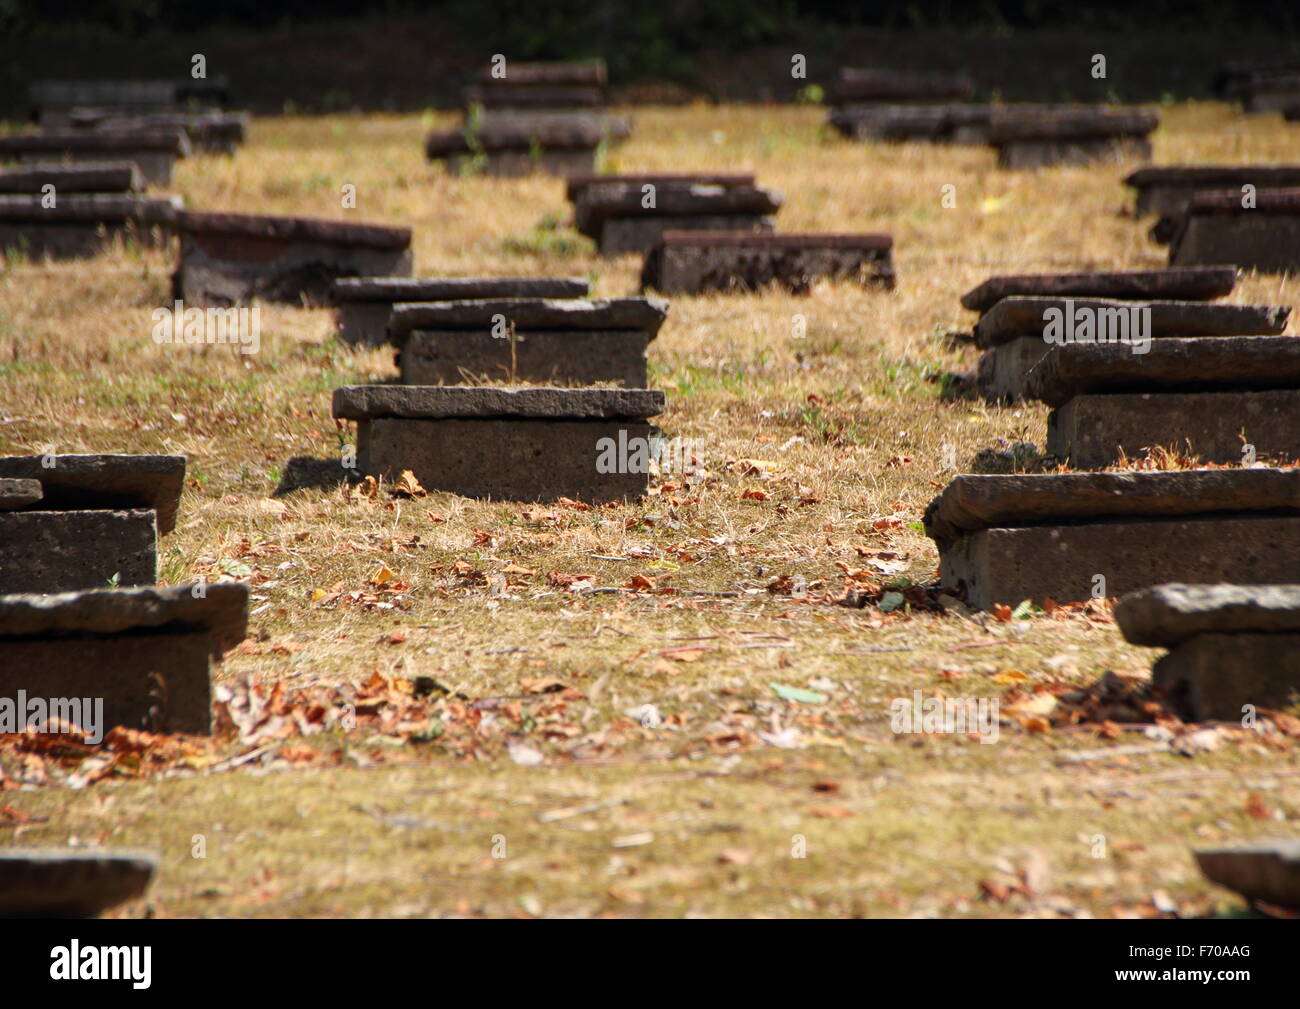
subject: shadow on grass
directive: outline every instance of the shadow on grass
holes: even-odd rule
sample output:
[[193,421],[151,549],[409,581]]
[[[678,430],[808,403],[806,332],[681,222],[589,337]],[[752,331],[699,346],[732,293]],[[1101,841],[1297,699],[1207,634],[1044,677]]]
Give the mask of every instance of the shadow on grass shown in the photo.
[[352,477],[342,466],[338,457],[318,458],[306,456],[295,456],[287,460],[279,483],[271,497],[278,498],[302,489],[332,490],[346,483],[352,482]]

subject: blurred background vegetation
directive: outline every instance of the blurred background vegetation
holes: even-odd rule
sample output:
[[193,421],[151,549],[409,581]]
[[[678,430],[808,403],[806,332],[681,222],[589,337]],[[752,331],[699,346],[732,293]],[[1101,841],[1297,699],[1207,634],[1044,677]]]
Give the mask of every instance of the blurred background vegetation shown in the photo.
[[[1200,0],[1101,0],[1081,5],[1042,0],[985,0],[973,3],[884,0],[856,4],[824,0],[534,0],[530,2],[378,0],[361,5],[352,0],[0,0],[0,115],[23,116],[27,83],[34,78],[136,78],[187,73],[192,53],[206,55],[210,74],[227,73],[241,105],[262,112],[404,109],[455,105],[460,85],[495,52],[517,59],[606,58],[617,97],[626,100],[794,100],[808,84],[830,85],[842,65],[962,69],[976,77],[982,98],[1145,101],[1209,96],[1215,68],[1224,61],[1297,59],[1300,5],[1293,0],[1253,0],[1249,5]],[[1107,55],[1108,79],[1097,81],[1088,72],[1094,52]],[[807,79],[791,78],[791,57],[806,56]]]

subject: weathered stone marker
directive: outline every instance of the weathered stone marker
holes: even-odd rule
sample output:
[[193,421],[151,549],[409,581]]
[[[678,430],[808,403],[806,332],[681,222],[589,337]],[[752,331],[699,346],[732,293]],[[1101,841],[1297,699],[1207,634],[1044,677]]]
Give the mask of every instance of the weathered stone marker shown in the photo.
[[912,105],[848,104],[831,110],[829,123],[849,139],[892,142],[930,142],[975,145],[988,144],[988,131],[996,106],[970,104]]
[[35,698],[103,698],[103,728],[118,726],[205,735],[211,731],[210,658],[217,658],[245,637],[249,589],[245,584],[220,582],[212,584],[94,590],[53,594],[0,594],[0,697],[15,698],[20,690]]
[[1234,83],[1233,92],[1241,100],[1244,112],[1284,111],[1300,103],[1300,70],[1290,69],[1259,69],[1244,74]]
[[959,475],[927,507],[924,527],[939,549],[942,584],[979,609],[1050,599],[1060,603],[1120,595],[1166,581],[1209,582],[1237,580],[1263,584],[1289,584],[1300,569],[1300,470],[1242,469],[1012,475]]
[[105,161],[65,164],[56,162],[38,163],[29,165],[0,167],[0,194],[41,194],[47,185],[53,186],[56,194],[124,194],[141,192],[144,188],[144,181],[134,161]]
[[6,847],[0,850],[0,918],[92,918],[116,906],[143,897],[157,868],[157,857],[150,853],[121,850],[75,852],[62,848]]
[[653,182],[642,176],[604,178],[582,186],[573,204],[576,230],[595,239],[602,255],[613,256],[629,252],[644,253],[662,240],[663,232],[686,230],[771,232],[773,225],[772,215],[778,211],[783,202],[781,194],[746,183],[723,184],[685,179]]
[[112,108],[80,108],[72,111],[69,124],[74,128],[94,130],[100,132],[134,132],[163,129],[170,130],[179,129],[185,132],[195,153],[233,155],[246,138],[249,125],[248,114],[212,111],[191,113],[179,111],[124,115]]
[[946,72],[918,72],[871,68],[846,68],[841,68],[836,97],[839,104],[864,103],[882,103],[899,104],[909,102],[932,104],[939,102],[963,102],[969,100],[974,91],[974,82],[965,74]]
[[370,276],[408,276],[412,270],[411,229],[328,220],[227,213],[181,212],[176,222],[181,238],[181,259],[173,278],[174,295],[191,305],[232,305],[257,299],[294,304],[328,305],[332,281],[341,277]]
[[797,292],[807,292],[818,280],[850,280],[868,286],[892,289],[895,281],[892,259],[892,237],[882,234],[762,234],[758,233],[669,231],[663,234],[661,243],[647,251],[641,278],[642,290],[654,289],[664,293],[751,292],[773,283]]
[[1194,856],[1203,874],[1211,881],[1238,893],[1253,904],[1260,903],[1294,911],[1300,909],[1300,840],[1277,840],[1224,849],[1195,851]]
[[1129,175],[1124,181],[1126,185],[1136,190],[1135,213],[1138,217],[1153,214],[1159,217],[1151,232],[1152,238],[1163,244],[1168,243],[1177,232],[1194,196],[1199,192],[1232,190],[1244,195],[1243,187],[1250,186],[1256,190],[1300,187],[1300,165],[1242,165],[1238,166],[1210,165],[1174,165],[1142,168]]
[[1164,339],[1152,341],[1148,352],[1139,356],[1123,345],[1085,345],[1052,348],[1025,376],[1024,394],[1054,406],[1048,421],[1047,452],[1070,462],[1073,469],[1101,468],[1118,462],[1121,456],[1139,457],[1144,449],[1163,446],[1194,455],[1207,463],[1253,462],[1256,457],[1300,458],[1300,339],[1293,337],[1229,337],[1214,339]]
[[460,130],[432,133],[425,142],[428,159],[446,161],[453,172],[480,171],[491,176],[518,177],[538,171],[561,175],[592,170],[596,148],[608,134],[606,123],[594,116],[568,116],[556,118],[538,116],[530,119],[514,118],[479,123],[469,122]]
[[336,308],[339,338],[352,345],[377,346],[390,342],[388,326],[394,303],[461,301],[497,298],[521,299],[530,298],[559,299],[588,297],[590,290],[589,282],[582,278],[536,277],[507,277],[461,278],[362,277],[336,279],[332,285],[332,301]]
[[25,163],[65,160],[75,162],[121,160],[134,162],[149,185],[165,186],[171,183],[174,161],[191,153],[190,143],[184,131],[179,129],[109,132],[75,130],[70,132],[21,134],[0,137],[0,161],[19,161]]
[[646,349],[660,328],[669,308],[666,302],[652,297],[604,300],[493,299],[395,305],[389,325],[393,341],[400,347],[398,358],[403,382],[412,385],[453,385],[468,382],[535,383],[551,385],[585,385],[612,383],[631,389],[644,389],[647,380]]
[[1171,239],[1169,263],[1173,266],[1231,262],[1244,269],[1255,269],[1265,273],[1300,273],[1300,189],[1288,189],[1261,189],[1252,194],[1235,191],[1198,193],[1193,196],[1177,232]]
[[1284,332],[1291,309],[1282,307],[1228,305],[1199,302],[1012,296],[997,301],[973,328],[976,345],[985,351],[979,362],[977,380],[981,394],[993,401],[1013,401],[1025,396],[1025,375],[1058,344],[1064,359],[1076,349],[1096,343],[1116,342],[1129,356],[1146,357],[1136,352],[1141,339],[1161,341],[1172,338],[1274,335]]
[[98,81],[90,80],[45,81],[35,83],[28,89],[34,115],[44,130],[68,127],[77,111],[89,108],[106,108],[122,115],[161,113],[170,111],[218,108],[229,104],[229,79],[222,74],[200,79],[188,77],[177,80]]
[[478,104],[490,109],[510,109],[521,110],[591,108],[603,106],[606,101],[607,70],[603,60],[568,62],[519,62],[508,60],[498,66],[485,67],[476,74],[475,84],[465,89],[463,95],[466,106]]
[[1231,293],[1237,278],[1237,268],[1225,265],[1126,271],[1100,271],[1022,275],[1000,275],[991,277],[962,296],[962,307],[984,313],[1004,298],[1016,296],[1098,298],[1102,299],[1208,301]]
[[147,246],[165,246],[173,236],[176,218],[184,206],[180,197],[146,197],[135,194],[105,194],[71,193],[55,197],[53,206],[48,206],[40,195],[0,195],[0,250],[17,251],[34,258],[75,258],[93,256],[120,239],[129,239]]
[[333,416],[358,421],[358,465],[360,472],[393,481],[409,469],[426,489],[448,491],[469,497],[531,501],[553,500],[563,496],[595,503],[643,496],[648,486],[650,443],[657,433],[647,420],[664,410],[664,394],[658,390],[400,386],[352,386],[334,391]]
[[1079,165],[1101,160],[1148,159],[1152,156],[1149,135],[1159,126],[1159,116],[1153,112],[1108,109],[1085,106],[1029,107],[1003,106],[996,110],[988,126],[989,143],[997,150],[999,167],[1010,169],[1031,168],[1062,164]]
[[0,480],[39,485],[40,496],[21,505],[11,496],[0,508],[0,592],[54,592],[103,587],[115,578],[120,585],[152,584],[156,577],[156,537],[173,529],[185,472],[184,456],[82,455],[0,457]]
[[1182,715],[1196,721],[1211,719],[1240,722],[1251,709],[1284,709],[1300,700],[1300,584],[1160,584],[1121,598],[1115,606],[1114,617],[1125,639],[1135,644],[1170,649],[1153,666],[1153,680]]

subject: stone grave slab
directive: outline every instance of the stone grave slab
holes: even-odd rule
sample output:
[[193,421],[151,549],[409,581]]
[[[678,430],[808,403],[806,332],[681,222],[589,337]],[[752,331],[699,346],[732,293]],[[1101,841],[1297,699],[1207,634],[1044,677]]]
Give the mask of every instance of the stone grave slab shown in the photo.
[[37,503],[42,499],[43,494],[39,480],[32,479],[10,478],[0,478],[0,511],[9,511],[24,508]]
[[72,111],[81,107],[110,107],[125,113],[139,113],[163,111],[173,108],[179,99],[175,82],[163,80],[139,81],[67,81],[38,81],[29,87],[29,96],[36,118],[45,130],[64,128],[69,125]]
[[41,163],[61,160],[73,162],[124,160],[134,162],[149,186],[166,186],[170,184],[175,159],[189,156],[191,148],[183,129],[104,132],[77,130],[53,133],[19,134],[0,137],[0,161],[17,161],[25,163]]
[[1289,910],[1300,910],[1300,839],[1259,842],[1238,847],[1193,852],[1198,866],[1207,879],[1240,894],[1253,904],[1261,903]]
[[882,234],[761,234],[757,233],[666,231],[661,243],[647,252],[641,278],[642,289],[655,289],[662,293],[753,292],[771,283],[798,292],[806,292],[819,280],[851,280],[861,284],[892,290],[895,280],[892,259],[892,237]]
[[43,197],[36,195],[0,195],[0,250],[16,250],[30,257],[58,259],[90,257],[103,251],[119,240],[130,240],[149,247],[166,246],[174,233],[176,217],[184,207],[181,197],[147,197],[136,194],[96,194],[74,193],[59,196],[56,190],[54,206],[43,206]]
[[1292,583],[1300,561],[1300,470],[1261,468],[1239,469],[1009,475],[959,475],[927,507],[924,526],[939,548],[941,583],[977,610],[1050,598],[1059,603],[1087,600],[1100,585],[1106,596],[1117,596],[1163,582],[1210,582],[1242,580],[1263,584]]
[[731,230],[770,232],[774,226],[771,216],[778,211],[783,201],[779,193],[754,186],[726,186],[696,183],[665,183],[654,186],[654,207],[646,207],[644,185],[598,182],[587,185],[575,203],[575,226],[579,232],[596,239],[601,254],[611,256],[630,252],[643,253],[658,243],[665,231],[690,230],[716,231]]
[[1300,273],[1300,188],[1287,189],[1263,189],[1256,191],[1253,208],[1242,207],[1243,195],[1239,190],[1197,193],[1193,196],[1176,234],[1171,239],[1169,261],[1171,265],[1192,265],[1231,262],[1243,269],[1254,269],[1264,273]]
[[0,167],[0,194],[41,194],[46,184],[55,186],[55,194],[91,193],[96,194],[124,194],[142,192],[144,181],[134,161],[105,161],[64,164],[57,162],[38,163],[29,165]]
[[[1167,339],[1274,335],[1285,331],[1291,309],[1278,306],[1208,304],[1203,302],[1153,301],[1084,298],[1068,299],[1012,295],[997,302],[976,324],[973,334],[977,346],[985,350],[978,364],[977,385],[986,399],[1009,402],[1024,397],[1026,376],[1055,346],[1044,339],[1049,319],[1061,319],[1060,334],[1066,334],[1065,320],[1081,318],[1086,312],[1095,331],[1104,326],[1111,337],[1126,335],[1131,339],[1141,336],[1133,311],[1145,312],[1144,335],[1162,343]],[[1088,330],[1077,328],[1069,330],[1081,340],[1087,338]],[[1070,343],[1065,349],[1070,352],[1087,343]],[[1133,348],[1120,343],[1132,355]]]
[[332,220],[225,213],[182,212],[176,220],[181,239],[181,258],[173,279],[174,296],[191,305],[228,306],[257,299],[294,304],[328,305],[332,282],[340,277],[409,275],[412,267],[411,229]]
[[91,590],[53,594],[0,594],[0,696],[14,697],[20,689],[36,698],[103,698],[103,728],[115,726],[197,734],[211,732],[210,661],[244,639],[247,624],[248,586],[238,583]]
[[1238,86],[1238,94],[1245,112],[1271,112],[1284,111],[1300,102],[1300,71],[1290,70],[1261,70],[1249,74]]
[[1240,721],[1246,705],[1268,709],[1284,709],[1300,700],[1300,585],[1190,584],[1162,584],[1121,598],[1115,608],[1115,618],[1127,641],[1170,649],[1153,666],[1153,680],[1180,713],[1194,720],[1216,719]]
[[391,481],[410,469],[425,488],[474,497],[506,500],[541,501],[567,497],[596,503],[642,496],[648,487],[647,447],[658,432],[647,421],[664,409],[662,391],[594,388],[570,389],[549,387],[359,386],[335,390],[333,416],[358,421],[358,470]]
[[133,132],[164,129],[169,130],[179,129],[184,131],[194,152],[206,154],[233,155],[246,138],[250,122],[248,114],[216,111],[190,113],[186,112],[159,112],[124,116],[111,108],[81,108],[71,111],[70,126],[80,129],[90,129],[102,132]]
[[1170,242],[1179,228],[1193,197],[1199,192],[1234,190],[1240,194],[1244,185],[1253,185],[1255,190],[1300,187],[1300,165],[1170,165],[1139,169],[1128,176],[1123,182],[1136,191],[1135,212],[1136,216],[1159,215],[1151,231],[1152,238],[1163,244]]
[[616,384],[636,390],[646,385],[646,347],[656,335],[668,311],[667,303],[656,298],[601,300],[494,299],[395,305],[388,328],[399,347],[398,361],[404,383],[415,385],[452,385],[470,382],[534,383],[558,385]]
[[1003,106],[994,111],[988,129],[989,143],[997,150],[999,167],[1010,169],[1033,168],[1056,165],[1078,165],[1101,161],[1151,158],[1151,145],[1148,137],[1159,125],[1158,113],[1077,106],[1018,109],[1014,106]]
[[963,102],[969,100],[974,92],[974,83],[966,74],[947,72],[925,72],[903,71],[875,68],[842,68],[836,93],[838,104],[881,102],[896,104],[910,102],[933,103],[946,101]]
[[1234,266],[1224,265],[1122,271],[1097,271],[1043,274],[993,276],[961,296],[961,306],[984,314],[1005,297],[1030,296],[1055,298],[1070,297],[1145,301],[1164,300],[1187,301],[1208,301],[1230,294],[1236,284],[1237,272]]
[[929,142],[974,145],[988,144],[988,128],[995,106],[964,104],[930,105],[901,105],[855,104],[831,109],[829,123],[845,136],[855,140],[893,142]]
[[173,530],[185,470],[184,456],[149,456],[62,455],[58,456],[0,457],[0,481],[39,485],[41,496],[20,506],[11,498],[8,507],[0,507],[0,592],[48,591],[52,592],[104,587],[114,578],[121,585],[151,584],[155,579],[157,534]]
[[606,104],[606,96],[603,87],[586,85],[539,85],[499,83],[488,85],[472,85],[463,89],[462,95],[465,106],[481,105],[486,108],[521,110],[548,109],[598,108]]
[[65,848],[6,847],[0,850],[0,918],[93,918],[116,906],[143,897],[157,868],[157,857],[150,853],[122,850],[70,851]]
[[432,133],[425,142],[428,159],[446,161],[452,172],[479,171],[492,176],[515,177],[540,172],[565,175],[592,170],[596,148],[609,133],[606,122],[595,116],[570,117],[560,119],[536,117],[529,119],[514,118],[474,127],[469,125],[459,130]]
[[538,298],[549,299],[586,298],[590,292],[589,282],[583,278],[537,277],[457,277],[435,278],[391,277],[363,277],[335,279],[331,289],[338,322],[338,334],[343,341],[352,345],[379,346],[389,342],[388,323],[395,303],[458,301],[499,298]]
[[639,188],[647,184],[658,186],[665,185],[712,185],[727,188],[753,186],[756,180],[753,173],[699,173],[695,172],[633,173],[615,173],[581,172],[566,177],[566,199],[572,203],[576,202],[586,188],[595,183],[623,184]]
[[482,68],[477,72],[474,79],[479,84],[490,87],[513,86],[588,86],[603,87],[607,85],[608,76],[605,62],[600,59],[573,61],[520,61],[506,60],[501,71],[491,66]]

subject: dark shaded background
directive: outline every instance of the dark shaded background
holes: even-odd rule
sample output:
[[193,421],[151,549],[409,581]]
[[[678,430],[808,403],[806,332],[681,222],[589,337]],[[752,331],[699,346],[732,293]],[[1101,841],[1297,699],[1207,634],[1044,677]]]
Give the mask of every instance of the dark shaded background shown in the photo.
[[[184,75],[194,52],[207,56],[209,74],[229,75],[239,105],[256,111],[424,108],[455,105],[460,85],[496,52],[514,59],[605,57],[617,97],[629,101],[690,99],[792,100],[808,83],[830,85],[841,65],[963,69],[976,77],[980,98],[1143,101],[1209,96],[1216,66],[1226,61],[1297,58],[1298,0],[1259,0],[1238,4],[1194,0],[1101,0],[1083,5],[1042,0],[987,0],[981,3],[893,1],[847,4],[824,0],[542,0],[531,2],[381,0],[361,5],[352,0],[0,0],[0,115],[23,116],[27,81],[44,78],[137,78]],[[1088,73],[1093,52],[1107,55],[1108,79],[1097,82]],[[808,80],[792,80],[789,66],[794,52],[808,57]]]

